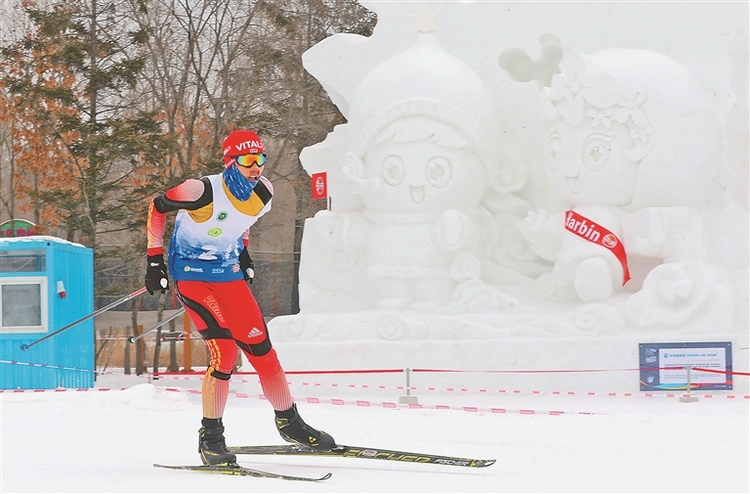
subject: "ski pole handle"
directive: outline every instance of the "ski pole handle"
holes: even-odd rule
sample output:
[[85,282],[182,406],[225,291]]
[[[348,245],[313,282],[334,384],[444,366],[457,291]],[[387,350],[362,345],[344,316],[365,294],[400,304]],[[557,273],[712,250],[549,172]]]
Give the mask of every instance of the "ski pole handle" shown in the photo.
[[145,335],[150,333],[156,330],[179,316],[185,312],[185,308],[182,308],[167,318],[161,321],[146,331],[137,336],[131,336],[127,338],[130,343],[134,343],[145,336]]
[[146,292],[146,288],[145,286],[85,316],[33,342],[29,344],[22,344],[20,347],[22,351],[26,351],[30,348],[67,330],[85,321],[111,309],[121,304]]

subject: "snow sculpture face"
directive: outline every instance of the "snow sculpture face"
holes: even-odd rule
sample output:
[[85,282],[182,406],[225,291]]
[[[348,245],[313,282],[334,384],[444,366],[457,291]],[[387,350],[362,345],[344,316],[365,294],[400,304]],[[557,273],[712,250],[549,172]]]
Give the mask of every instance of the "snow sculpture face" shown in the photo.
[[623,152],[631,147],[632,141],[626,129],[617,124],[609,128],[593,129],[583,126],[579,128],[562,124],[547,136],[547,172],[549,181],[559,197],[569,205],[592,204],[622,206],[632,202],[637,177],[638,163],[627,158]]
[[479,157],[472,149],[468,140],[453,125],[423,116],[415,115],[400,119],[384,128],[366,151],[362,159],[365,177],[380,184],[374,191],[361,193],[362,203],[370,210],[391,213],[420,213],[450,209],[458,207],[474,207],[478,205],[487,183],[487,173]]
[[615,206],[632,211],[645,207],[662,206],[699,206],[706,198],[721,158],[721,138],[716,117],[704,90],[684,66],[661,54],[644,50],[615,49],[588,56],[577,54],[570,55],[561,74],[555,75],[545,94],[547,106],[547,173],[550,184],[561,199],[571,206],[590,204]]

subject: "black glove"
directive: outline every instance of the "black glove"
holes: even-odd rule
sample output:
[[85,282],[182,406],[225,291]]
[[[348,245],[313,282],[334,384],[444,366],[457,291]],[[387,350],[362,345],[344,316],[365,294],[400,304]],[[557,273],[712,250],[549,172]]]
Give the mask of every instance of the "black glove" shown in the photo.
[[147,266],[145,278],[145,285],[150,295],[153,295],[155,291],[159,291],[165,294],[165,290],[169,290],[169,282],[167,268],[164,261],[163,254],[157,254],[159,255],[147,256]]
[[254,264],[246,248],[240,253],[239,258],[240,267],[241,269],[245,280],[252,284],[254,276]]

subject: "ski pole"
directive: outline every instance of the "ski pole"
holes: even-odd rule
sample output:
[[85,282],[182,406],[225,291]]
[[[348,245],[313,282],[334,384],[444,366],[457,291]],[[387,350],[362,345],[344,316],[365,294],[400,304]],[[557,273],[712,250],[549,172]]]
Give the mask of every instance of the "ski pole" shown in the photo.
[[127,339],[130,343],[134,343],[138,340],[142,338],[146,335],[156,330],[162,326],[176,318],[185,312],[185,308],[182,308],[167,318],[158,323],[146,331],[137,336],[131,336]]
[[81,318],[29,344],[22,344],[20,347],[22,351],[26,351],[30,348],[68,329],[96,316],[146,292],[147,288],[145,286],[113,302],[108,305],[97,310],[88,315]]

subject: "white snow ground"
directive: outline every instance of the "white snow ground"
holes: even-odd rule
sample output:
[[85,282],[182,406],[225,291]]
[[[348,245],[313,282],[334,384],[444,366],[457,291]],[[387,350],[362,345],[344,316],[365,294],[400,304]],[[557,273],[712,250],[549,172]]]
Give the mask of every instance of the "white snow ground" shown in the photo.
[[[199,378],[184,379],[168,378],[150,382],[146,378],[107,374],[97,379],[97,387],[89,391],[2,392],[1,492],[23,492],[567,492],[749,492],[749,399],[741,394],[733,398],[718,394],[688,404],[677,397],[567,394],[500,391],[488,375],[464,376],[464,382],[452,391],[427,376],[419,376],[419,384],[413,392],[423,409],[385,408],[382,403],[396,403],[403,393],[388,375],[288,376],[302,415],[310,423],[331,433],[340,443],[481,458],[497,458],[497,464],[483,469],[339,458],[239,457],[244,465],[286,474],[318,476],[331,471],[334,476],[322,483],[308,483],[163,470],[152,467],[152,463],[199,464],[196,446],[200,415]],[[225,418],[229,445],[279,443],[269,404],[257,397],[260,389],[252,376],[235,376]]]

